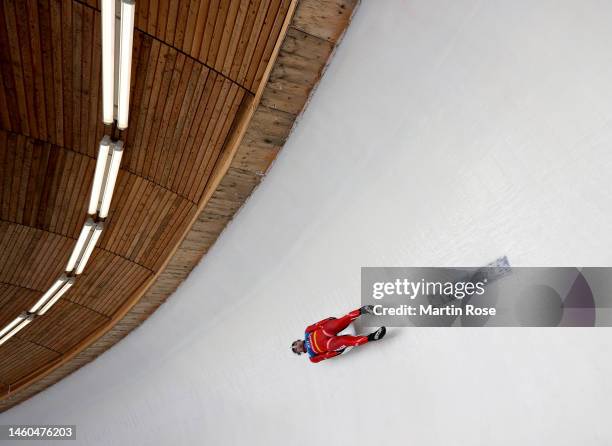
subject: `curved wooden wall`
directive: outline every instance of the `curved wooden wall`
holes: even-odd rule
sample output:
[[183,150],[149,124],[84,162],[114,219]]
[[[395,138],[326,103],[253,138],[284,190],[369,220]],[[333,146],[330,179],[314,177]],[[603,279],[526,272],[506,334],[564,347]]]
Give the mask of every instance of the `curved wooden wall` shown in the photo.
[[[288,0],[150,2],[138,0],[134,50],[130,126],[121,136],[127,144],[107,227],[84,274],[65,297],[48,313],[0,347],[0,411],[36,393],[96,357],[143,321],[171,294],[211,246],[230,219],[259,182],[283,144],[349,20],[356,0],[302,0],[290,24],[295,4]],[[7,323],[39,298],[63,269],[85,218],[98,141],[106,129],[101,125],[99,9],[96,1],[48,0],[21,3],[15,0],[0,5],[0,44],[2,48],[0,98],[8,106],[0,114],[0,327]]]

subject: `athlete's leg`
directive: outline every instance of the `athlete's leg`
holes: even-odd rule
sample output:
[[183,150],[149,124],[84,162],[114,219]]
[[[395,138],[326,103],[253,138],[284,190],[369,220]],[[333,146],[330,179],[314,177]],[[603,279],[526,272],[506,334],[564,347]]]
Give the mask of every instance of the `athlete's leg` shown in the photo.
[[327,347],[328,351],[332,351],[341,349],[350,346],[358,346],[368,342],[368,336],[357,336],[343,335],[341,336],[335,336],[331,338],[328,342]]
[[325,334],[332,336],[347,328],[350,323],[359,317],[361,313],[359,309],[352,311],[348,314],[340,318],[334,318],[329,320],[324,323],[322,327]]

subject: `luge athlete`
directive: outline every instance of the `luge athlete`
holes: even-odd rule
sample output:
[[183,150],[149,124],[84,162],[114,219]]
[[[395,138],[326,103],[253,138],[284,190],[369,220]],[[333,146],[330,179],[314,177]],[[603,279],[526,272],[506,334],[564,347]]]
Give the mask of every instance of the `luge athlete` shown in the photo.
[[353,347],[361,345],[368,342],[383,339],[387,329],[383,326],[366,336],[337,335],[343,330],[347,328],[349,324],[363,314],[373,314],[373,305],[366,305],[349,313],[341,318],[330,317],[307,327],[304,340],[297,340],[293,342],[291,348],[293,352],[299,355],[303,353],[308,353],[310,361],[314,363],[340,355],[349,346]]

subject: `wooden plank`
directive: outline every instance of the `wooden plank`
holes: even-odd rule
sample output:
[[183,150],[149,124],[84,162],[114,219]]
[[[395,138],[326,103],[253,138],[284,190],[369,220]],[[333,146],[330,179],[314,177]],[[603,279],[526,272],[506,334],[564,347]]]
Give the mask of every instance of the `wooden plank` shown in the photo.
[[20,180],[18,185],[19,197],[19,201],[17,209],[16,221],[23,222],[25,209],[28,201],[27,191],[30,173],[32,166],[32,146],[31,141],[26,140],[26,138],[22,138],[23,140],[21,150],[23,154],[22,163],[19,169],[15,171],[16,176],[20,176]]
[[147,28],[147,33],[156,36],[157,34],[158,10],[159,6],[158,4],[159,0],[149,0],[149,10]]
[[208,62],[207,58],[211,48],[214,35],[216,21],[221,9],[220,0],[209,0],[209,5],[206,17],[206,21],[204,26],[202,42],[200,44],[199,54],[194,55],[198,60]]
[[[10,144],[15,150],[11,172],[11,177],[10,192],[12,197],[18,197],[19,191],[19,185],[18,176],[14,174],[20,168],[21,160],[23,156],[23,151],[20,149],[24,140],[23,136],[14,134],[10,136],[11,143]],[[12,199],[10,203],[9,214],[8,216],[10,221],[17,221],[17,200]]]
[[[164,112],[167,102],[173,98],[173,94],[170,88],[174,73],[178,54],[179,53],[170,48],[166,56],[162,75],[158,87],[158,98],[155,110],[152,117],[152,124],[149,138],[148,147],[154,148],[158,142],[158,137],[161,128],[167,117]],[[155,170],[159,160],[160,154],[159,150],[151,150],[150,155],[146,158],[145,163],[146,167],[144,173],[147,178],[155,181]]]
[[[25,2],[27,5],[27,14],[29,26],[29,33],[30,45],[32,53],[32,64],[34,79],[34,89],[35,111],[37,115],[38,127],[38,137],[42,139],[47,139],[48,135],[46,113],[44,74],[42,56],[39,21],[38,4],[36,1]],[[4,103],[0,97],[0,104]]]
[[[192,195],[194,201],[199,202],[205,186],[210,179],[213,169],[217,162],[224,145],[226,138],[233,121],[226,118],[226,120],[214,120],[218,123],[214,128],[210,138],[210,145],[208,150],[199,170],[202,174],[198,176],[193,188],[191,190]],[[222,106],[219,110],[220,115],[235,116],[239,105],[244,96],[242,90],[235,84],[226,84],[229,88],[225,96],[225,100]]]
[[[101,18],[100,13],[96,12],[93,21],[92,63],[89,75],[90,79],[89,94],[89,122],[87,134],[88,138],[85,144],[87,149],[86,153],[92,157],[96,157],[97,155],[99,141],[102,136],[98,129],[96,123],[102,120],[100,104],[101,88]],[[139,77],[133,75],[133,79]],[[139,39],[135,39],[136,43]]]
[[10,261],[12,252],[19,239],[19,233],[20,227],[7,222],[2,222],[3,229],[0,234],[3,238],[1,245],[3,249],[2,252],[7,254],[0,258],[0,281],[4,283],[12,283],[8,280],[10,277]]
[[267,16],[267,14],[273,0],[261,0],[257,14],[247,41],[247,45],[244,51],[242,59],[240,60],[238,73],[235,78],[239,84],[244,85],[244,78],[245,78],[256,48],[261,32],[263,32],[264,22]]
[[[6,20],[0,20],[0,65],[2,73],[2,85],[6,102],[8,108],[13,111],[10,116],[11,121],[8,129],[21,132],[21,122],[19,113],[13,112],[18,109],[18,102],[13,73],[13,67],[10,55],[10,46],[7,27]],[[6,18],[5,6],[4,2],[0,2],[0,17]]]
[[153,192],[155,206],[145,206],[145,212],[144,217],[138,222],[139,224],[131,228],[132,240],[127,252],[127,257],[149,268],[154,261],[149,256],[151,250],[151,246],[154,242],[153,237],[155,232],[154,228],[159,228],[165,216],[170,210],[173,200],[177,196],[157,186]]
[[180,0],[178,4],[177,12],[176,25],[174,33],[174,39],[172,43],[173,46],[178,49],[183,49],[183,45],[186,28],[189,15],[188,11],[191,6],[191,0]]
[[[148,37],[142,36],[143,44],[140,48],[145,49],[150,45],[149,52],[140,50],[140,57],[139,66],[146,67],[146,75],[143,76],[144,80],[142,99],[138,108],[137,118],[138,118],[136,127],[133,120],[130,132],[135,130],[136,136],[130,144],[132,148],[131,152],[135,153],[130,164],[131,170],[136,173],[140,173],[144,171],[145,150],[143,150],[146,146],[143,137],[145,133],[145,127],[149,113],[154,83],[157,71],[160,48],[159,42],[153,40]],[[143,43],[147,41],[147,46]]]
[[65,224],[62,229],[62,233],[74,238],[78,238],[87,213],[87,209],[95,168],[95,161],[88,157],[80,156],[78,159],[78,170],[70,186],[73,190],[68,202],[74,204],[66,209],[66,215]]
[[[120,170],[116,186],[118,195],[124,198],[113,206],[106,221],[107,229],[114,226],[113,222],[116,220],[125,222],[128,227],[132,226],[135,219],[140,211],[136,204],[138,199],[146,198],[143,194],[146,188],[151,186],[150,182],[122,170]],[[121,243],[125,243],[129,239],[129,235],[116,229],[112,231],[108,230],[104,232],[98,245],[112,252],[125,252],[125,248],[121,248]]]
[[189,171],[194,154],[197,150],[194,143],[196,134],[199,129],[207,123],[203,117],[206,110],[206,106],[214,85],[214,80],[216,77],[213,71],[203,67],[198,83],[198,87],[196,92],[191,111],[191,125],[186,126],[186,132],[182,133],[180,145],[184,148],[179,165],[179,170],[180,174],[175,176],[172,185],[172,189],[184,195],[185,183],[189,175]]
[[157,184],[162,184],[161,178],[164,164],[167,160],[168,152],[171,148],[166,145],[166,133],[171,130],[178,117],[178,105],[182,99],[186,85],[180,83],[183,77],[185,60],[184,54],[177,52],[175,62],[170,73],[171,76],[167,88],[167,95],[164,101],[163,110],[160,114],[161,118],[158,126],[159,130],[157,134],[157,138],[152,148],[155,153],[159,155],[151,169],[151,176]]
[[51,147],[52,153],[57,153],[55,166],[52,175],[52,182],[50,185],[47,205],[44,225],[44,229],[53,232],[57,232],[56,224],[57,222],[57,213],[53,211],[58,207],[61,206],[64,190],[62,183],[64,177],[63,172],[70,168],[70,164],[69,157],[71,153],[67,151]]
[[134,150],[128,148],[133,147],[136,136],[136,132],[142,109],[141,104],[143,99],[142,95],[144,88],[144,82],[146,75],[146,63],[144,66],[141,59],[146,56],[148,58],[150,54],[150,39],[143,39],[143,33],[134,33],[134,40],[132,69],[134,73],[138,73],[138,76],[132,76],[131,80],[130,97],[130,104],[128,128],[120,132],[120,137],[124,144],[124,150],[121,163],[125,169],[132,170],[137,157]]
[[0,185],[2,186],[0,189],[0,217],[5,220],[8,219],[10,203],[10,194],[9,183],[11,176],[9,175],[10,169],[10,159],[14,152],[11,149],[9,145],[8,134],[7,132],[0,132],[0,167],[2,174],[0,178]]
[[227,51],[224,51],[225,56],[221,61],[221,57],[217,62],[220,71],[229,76],[232,67],[232,63],[242,34],[242,30],[246,19],[249,8],[252,4],[252,0],[248,2],[239,2],[239,8],[233,29],[229,31],[228,42],[227,47],[228,47]]
[[[169,214],[170,220],[168,224],[169,227],[190,225],[197,213],[197,206],[192,203],[186,201],[182,201],[176,214]],[[159,246],[169,246],[176,247],[180,242],[184,235],[177,231],[166,231],[160,235],[164,243]],[[163,266],[167,261],[167,259],[159,255],[151,257],[154,261],[150,266],[156,271],[160,271]]]
[[[32,265],[28,272],[29,276],[33,279],[34,283],[38,283],[40,287],[31,286],[32,289],[37,289],[42,293],[49,288],[57,277],[53,277],[47,274],[47,265],[43,262],[39,262],[35,265]],[[42,249],[36,251],[43,259],[47,257],[47,253],[54,253],[56,250],[61,248],[66,241],[55,235],[44,231],[42,231],[37,235],[37,239]]]
[[16,112],[18,113],[21,125],[21,132],[30,136],[30,124],[28,118],[28,112],[27,107],[25,85],[23,73],[23,66],[18,38],[17,21],[15,15],[15,4],[14,0],[8,0],[4,2],[4,15],[6,26],[6,30],[8,38],[8,51],[7,56],[9,56],[12,67],[12,72],[17,102],[17,107]]
[[3,76],[1,68],[0,71],[0,104],[5,104],[5,106],[0,108],[0,128],[10,129],[11,127],[10,119],[8,102],[8,98],[5,94]]
[[[178,15],[181,5],[179,0],[174,0],[172,7],[169,7],[167,13],[167,17],[165,30],[165,34],[163,40],[167,42],[171,45],[177,47],[174,44],[175,37],[177,24]],[[184,10],[182,14],[184,16]]]
[[[148,147],[153,143],[155,139],[152,135],[154,127],[156,110],[158,101],[158,97],[162,89],[160,87],[164,77],[164,67],[169,63],[167,61],[170,50],[167,46],[154,42],[153,45],[154,48],[159,45],[159,54],[152,85],[153,85],[147,107],[147,111],[144,130],[140,147]],[[139,173],[148,178],[148,174],[152,161],[152,157],[143,155],[143,162],[142,169]],[[163,98],[159,103],[163,106]]]
[[158,183],[165,187],[169,187],[169,174],[172,164],[172,160],[178,158],[182,148],[172,144],[175,134],[182,126],[187,106],[192,98],[186,94],[188,87],[195,87],[189,82],[194,62],[183,57],[181,63],[183,64],[174,99],[171,112],[169,114],[169,125],[167,125],[162,144],[162,148],[161,165],[157,166],[156,175]]
[[135,27],[141,30],[146,30],[149,28],[147,27],[148,21],[149,7],[150,1],[142,1],[137,3],[136,4],[136,8],[135,15],[136,13],[135,22]]
[[218,71],[223,72],[223,66],[237,19],[239,10],[239,1],[234,0],[229,2],[227,13],[223,27],[217,33],[221,40],[217,43],[213,41],[214,48],[216,49],[216,54],[210,56],[209,58],[211,65],[215,67]]
[[190,164],[184,174],[179,192],[193,200],[195,196],[193,186],[207,152],[210,148],[209,144],[216,120],[220,114],[220,110],[225,100],[225,96],[229,88],[229,83],[219,75],[209,78],[213,85],[211,95],[207,97],[203,120],[201,121],[206,124],[198,129],[193,142],[194,146],[194,153],[190,160]]
[[[65,147],[74,147],[77,139],[74,135],[78,128],[74,126],[73,90],[74,86],[73,77],[73,70],[68,68],[73,66],[73,36],[72,32],[73,22],[73,2],[70,0],[63,0],[61,9],[62,13],[61,22],[63,32],[61,32],[61,40],[53,41],[54,66],[56,70],[59,66],[64,67],[59,78],[57,83],[61,84],[61,89],[55,93],[60,99],[55,109],[58,117],[54,117],[54,121],[58,127],[57,133],[59,136],[53,140],[55,143]],[[59,31],[54,28],[54,34],[57,38]]]
[[291,27],[287,32],[287,36],[279,53],[278,62],[272,71],[268,85],[262,97],[262,105],[296,115],[300,112],[306,103],[309,95],[313,88],[320,79],[324,65],[333,52],[333,45],[327,41],[312,36]]
[[263,50],[262,54],[257,64],[253,64],[250,68],[245,83],[251,90],[255,89],[260,83],[265,70],[268,65],[278,39],[278,36],[281,31],[290,2],[290,0],[281,0],[278,10],[271,29],[267,37],[267,41],[261,43]]
[[[47,70],[45,74],[53,80],[51,97],[47,96],[50,101],[52,97],[54,106],[50,111],[54,114],[46,119],[55,124],[53,143],[62,145],[65,144],[64,136],[63,121],[64,117],[62,100],[63,92],[62,78],[61,41],[61,26],[60,5],[58,1],[54,0],[49,0],[48,17],[45,21],[49,22],[49,33],[44,37],[49,40],[48,45],[45,49],[50,53],[50,66],[44,65]],[[47,44],[43,44],[43,49],[46,45]]]
[[190,158],[193,141],[188,141],[189,135],[200,125],[202,121],[198,119],[198,111],[203,110],[205,101],[201,98],[206,97],[205,90],[206,86],[211,84],[207,83],[210,71],[208,68],[201,66],[197,78],[197,83],[189,109],[186,117],[186,121],[181,133],[177,146],[181,148],[181,156],[174,159],[173,164],[172,182],[170,188],[176,191],[180,191],[179,183],[184,176],[185,170]]
[[48,168],[49,158],[49,149],[48,144],[46,144],[41,141],[33,141],[37,153],[39,153],[39,166],[35,176],[33,188],[36,192],[32,200],[32,214],[30,218],[29,226],[38,227],[43,219],[42,216],[42,209],[44,206],[46,198],[45,186],[47,181],[47,177],[46,173]]
[[292,26],[297,29],[316,37],[326,40],[334,44],[338,42],[344,31],[348,26],[353,13],[357,5],[359,0],[301,0],[295,14],[295,16]]
[[[27,178],[27,182],[23,187],[25,196],[28,198],[23,204],[23,213],[21,221],[26,225],[30,226],[33,224],[33,220],[32,216],[34,212],[34,208],[37,206],[38,196],[36,192],[37,181],[36,180],[39,175],[40,164],[41,160],[40,152],[32,139],[26,141],[27,146],[26,150],[30,153],[30,161]],[[2,163],[2,147],[0,147],[0,166]]]
[[18,38],[21,55],[22,70],[25,89],[24,94],[30,131],[30,135],[37,138],[41,137],[39,133],[36,109],[34,98],[34,76],[32,64],[32,60],[29,33],[29,27],[27,21],[27,5],[23,2],[18,1],[15,5],[16,6],[15,13],[19,20],[17,20],[17,28]]
[[[170,228],[182,226],[187,222],[191,220],[197,210],[197,206],[189,201],[176,197],[169,212],[166,215],[159,228],[165,227]],[[154,248],[150,257],[153,261],[150,265],[153,270],[157,271],[163,261],[163,253],[168,246],[174,246],[176,243],[176,231],[170,230],[163,230],[158,229],[156,234],[154,235],[154,239],[160,239]]]
[[[195,1],[199,3],[198,7],[197,18],[193,34],[193,37],[189,38],[191,33],[186,34],[184,50],[194,57],[197,57],[200,53],[204,38],[204,32],[208,19],[208,14],[210,7],[209,1],[204,1],[200,2],[197,0],[192,0],[192,5]],[[188,48],[187,44],[191,44],[190,51]],[[191,27],[188,23],[188,30],[191,30]],[[190,8],[190,13],[194,11]]]
[[89,8],[83,8],[82,21],[82,33],[81,37],[82,43],[81,78],[80,106],[81,114],[81,126],[78,130],[78,135],[80,136],[79,151],[86,154],[93,156],[93,148],[88,143],[88,138],[90,131],[94,126],[90,124],[90,120],[89,116],[91,95],[91,80],[93,44],[93,34],[91,31],[93,28],[93,10]]
[[294,115],[266,107],[261,103],[254,115],[251,123],[238,149],[231,166],[237,169],[251,172],[256,175],[261,176],[265,174],[289,135],[296,117]]
[[47,152],[45,168],[44,183],[41,192],[41,198],[40,202],[41,204],[37,216],[36,227],[43,229],[48,229],[47,216],[49,213],[52,186],[55,180],[55,176],[54,174],[56,166],[58,162],[60,151],[56,150],[51,150],[50,146],[47,146]]
[[74,135],[72,148],[76,150],[83,150],[78,137],[80,131],[82,127],[81,120],[82,113],[81,106],[82,82],[82,75],[83,45],[82,39],[83,31],[82,26],[83,6],[78,3],[73,3],[72,25],[72,51],[73,49],[72,58],[72,87],[72,121]]
[[171,0],[158,0],[158,11],[156,31],[155,36],[159,38],[160,40],[165,41],[167,40],[166,32],[170,6],[169,4]]
[[202,90],[198,91],[199,82],[202,71],[202,65],[190,61],[189,79],[184,83],[185,87],[184,97],[171,138],[165,143],[174,148],[174,153],[171,160],[164,165],[164,175],[162,178],[162,184],[166,187],[172,189],[172,184],[178,174],[178,166],[187,151],[185,145],[181,143],[181,138],[183,134],[187,135],[186,127],[191,125],[195,111],[197,108],[197,99]]

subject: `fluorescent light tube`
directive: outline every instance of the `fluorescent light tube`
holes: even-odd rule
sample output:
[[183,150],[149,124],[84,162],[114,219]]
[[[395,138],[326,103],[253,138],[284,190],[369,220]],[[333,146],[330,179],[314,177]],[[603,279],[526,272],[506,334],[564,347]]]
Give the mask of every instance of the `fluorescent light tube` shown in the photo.
[[48,291],[43,294],[43,295],[37,302],[34,306],[30,308],[29,313],[36,313],[41,306],[46,302],[53,296],[54,296],[59,289],[63,286],[67,280],[68,282],[68,277],[62,276],[60,279],[56,280],[52,286],[50,287]]
[[111,148],[111,138],[106,134],[100,142],[94,177],[89,206],[88,213],[93,215],[97,212],[105,174],[107,170],[108,159],[109,157],[109,152]]
[[69,272],[73,271],[80,257],[82,257],[82,253],[84,249],[87,242],[91,236],[94,231],[95,223],[91,218],[88,218],[83,227],[76,244],[70,257],[65,270]]
[[74,277],[71,277],[66,280],[62,286],[57,292],[37,313],[40,316],[44,315],[73,285],[75,280]]
[[118,103],[117,124],[118,128],[122,130],[127,128],[128,124],[130,85],[133,42],[134,17],[135,13],[135,0],[121,0],[120,46],[118,95]]
[[107,172],[105,177],[102,195],[98,213],[101,218],[106,218],[108,214],[113,193],[120,165],[123,152],[123,141],[115,141],[112,146],[111,158],[107,168]]
[[114,54],[115,50],[115,0],[101,0],[101,7],[102,37],[102,82],[103,104],[103,122],[106,124],[112,124],[114,119],[114,68],[115,58]]
[[26,314],[22,314],[19,316],[11,322],[1,330],[0,331],[0,339],[7,333],[10,331],[26,317]]
[[19,320],[18,321],[11,330],[7,332],[4,336],[0,338],[0,345],[4,344],[8,340],[32,321],[34,317],[33,315],[21,315],[15,320]]
[[119,170],[123,152],[123,142],[120,141],[112,142],[108,136],[105,136],[100,143],[99,152],[89,205],[88,213],[92,215],[97,212],[100,218],[105,218],[107,217]]
[[99,222],[94,226],[93,232],[88,240],[85,248],[82,255],[78,261],[78,263],[76,267],[75,274],[81,274],[86,264],[89,259],[98,240],[102,232],[103,227],[103,223]]

